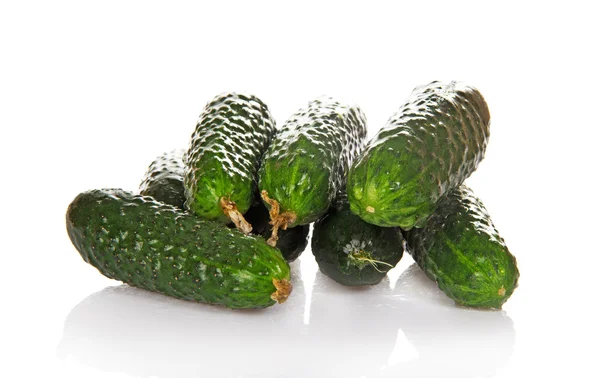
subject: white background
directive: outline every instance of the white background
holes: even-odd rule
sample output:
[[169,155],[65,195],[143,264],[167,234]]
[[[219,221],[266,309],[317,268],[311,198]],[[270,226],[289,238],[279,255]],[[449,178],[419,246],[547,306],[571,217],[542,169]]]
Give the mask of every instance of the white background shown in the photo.
[[[0,153],[2,158],[0,276],[2,290],[0,376],[121,377],[297,377],[457,376],[462,377],[598,376],[598,273],[599,259],[598,151],[599,137],[598,12],[585,2],[546,3],[422,2],[412,6],[346,2],[248,3],[212,2],[206,5],[152,1],[48,2],[5,1],[0,6]],[[491,138],[485,159],[468,183],[483,201],[519,264],[521,284],[502,311],[473,311],[456,307],[405,257],[387,280],[374,288],[347,290],[320,274],[309,249],[293,266],[295,292],[286,304],[257,312],[238,312],[176,300],[121,286],[82,261],[65,233],[64,214],[68,204],[80,191],[111,186],[135,190],[149,162],[164,151],[186,146],[203,104],[222,91],[248,91],[266,101],[279,124],[311,99],[325,93],[357,102],[367,115],[371,137],[416,86],[435,80],[457,80],[477,87],[486,98],[492,115]]]

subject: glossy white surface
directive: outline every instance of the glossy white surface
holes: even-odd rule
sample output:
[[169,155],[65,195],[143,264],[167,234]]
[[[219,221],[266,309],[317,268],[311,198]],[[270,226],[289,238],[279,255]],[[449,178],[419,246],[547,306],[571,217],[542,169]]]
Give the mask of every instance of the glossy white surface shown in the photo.
[[[598,269],[600,265],[598,175],[600,129],[597,37],[600,33],[597,12],[585,3],[571,2],[567,5],[522,3],[491,6],[480,2],[409,5],[362,5],[349,2],[288,5],[282,3],[225,5],[215,1],[208,5],[108,1],[100,2],[1,2],[0,11],[0,151],[2,162],[0,193],[1,274],[0,377],[345,377],[598,377]],[[308,249],[293,266],[295,291],[287,303],[262,311],[235,311],[180,301],[126,287],[107,279],[81,260],[65,233],[64,214],[68,204],[81,190],[113,186],[135,191],[150,160],[168,150],[186,147],[200,109],[216,94],[230,90],[253,92],[268,104],[279,125],[306,102],[322,94],[342,96],[358,103],[366,113],[371,137],[417,85],[435,80],[459,79],[479,88],[487,100],[492,117],[491,140],[484,160],[468,182],[487,207],[497,227],[518,261],[521,274],[520,286],[502,311],[474,311],[455,306],[405,258],[384,283],[368,289],[345,289],[320,274]]]
[[305,277],[294,276],[295,293],[285,305],[264,311],[234,311],[180,301],[126,286],[111,286],[89,296],[74,307],[66,318],[62,337],[57,350],[60,359],[70,359],[105,372],[122,372],[135,376],[166,376],[189,377],[204,375],[215,377],[240,377],[321,376],[324,372],[335,377],[362,376],[435,375],[443,364],[450,377],[468,377],[491,376],[505,365],[512,355],[515,341],[515,332],[511,318],[503,311],[473,311],[455,307],[422,273],[416,266],[409,267],[400,277],[392,290],[387,280],[373,288],[344,288],[318,272],[312,284],[312,268],[301,265],[313,263],[311,258],[293,264],[294,274],[302,266]]

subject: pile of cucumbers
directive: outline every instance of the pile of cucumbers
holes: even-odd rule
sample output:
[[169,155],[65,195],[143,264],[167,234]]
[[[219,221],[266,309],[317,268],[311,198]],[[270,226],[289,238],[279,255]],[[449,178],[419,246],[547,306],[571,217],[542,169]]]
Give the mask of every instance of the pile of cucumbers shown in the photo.
[[400,261],[405,250],[439,287],[459,305],[480,308],[500,308],[513,293],[519,277],[516,261],[494,226],[484,206],[463,183],[482,161],[489,138],[490,116],[486,101],[476,89],[455,81],[431,83],[417,88],[372,140],[367,141],[366,117],[358,106],[325,96],[311,101],[277,129],[268,107],[255,96],[236,93],[222,93],[204,107],[187,148],[164,153],[151,163],[136,193],[115,189],[92,190],[79,194],[68,207],[66,218],[68,235],[83,259],[106,276],[137,287],[188,300],[221,305],[231,308],[262,308],[284,302],[292,292],[289,264],[306,249],[310,227],[313,223],[312,250],[321,272],[343,285],[375,285]]

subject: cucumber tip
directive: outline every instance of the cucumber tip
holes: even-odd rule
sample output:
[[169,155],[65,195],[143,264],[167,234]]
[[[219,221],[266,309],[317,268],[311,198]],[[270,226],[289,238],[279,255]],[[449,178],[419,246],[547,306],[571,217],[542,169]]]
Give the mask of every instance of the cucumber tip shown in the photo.
[[292,292],[292,286],[290,281],[286,279],[279,279],[273,278],[273,284],[277,290],[271,294],[271,298],[280,304],[284,303]]

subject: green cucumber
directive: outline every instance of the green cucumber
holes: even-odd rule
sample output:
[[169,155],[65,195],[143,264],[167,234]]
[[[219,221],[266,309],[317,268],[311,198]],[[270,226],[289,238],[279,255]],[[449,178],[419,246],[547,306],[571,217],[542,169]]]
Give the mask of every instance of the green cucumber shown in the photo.
[[86,191],[77,196],[68,208],[66,216],[67,229],[70,239],[84,260],[96,268],[107,277],[125,282],[129,285],[183,299],[222,305],[232,308],[262,308],[284,302],[291,291],[289,266],[278,250],[267,245],[264,239],[245,235],[218,222],[204,220],[170,205],[155,201],[152,197],[142,196],[116,189]]
[[366,118],[358,107],[340,102],[328,97],[322,97],[309,103],[307,107],[300,110],[287,120],[275,136],[265,155],[259,174],[259,185],[263,199],[271,208],[273,231],[272,243],[277,239],[277,229],[308,224],[316,220],[326,213],[337,192],[345,181],[347,171],[352,160],[363,146],[366,135]]
[[341,284],[350,286],[371,285],[379,283],[391,268],[392,268],[402,259],[404,238],[399,228],[381,227],[364,222],[361,218],[351,212],[349,206],[346,195],[341,193],[327,214],[314,224],[312,240],[312,250],[321,271],[326,275]]
[[[183,164],[180,149],[163,155],[152,163],[141,185],[145,190],[139,194],[149,195],[158,201],[173,205],[184,210]],[[278,239],[275,246],[288,262],[295,261],[308,245],[309,224],[284,230],[280,230]],[[252,226],[252,234],[261,236],[267,240],[271,235],[270,214],[259,197],[244,215],[245,220]],[[236,227],[232,223],[228,227]]]
[[355,161],[348,174],[347,190],[352,211],[367,222],[382,226],[399,226],[406,230],[416,227],[422,227],[433,212],[439,199],[458,186],[473,172],[483,158],[489,136],[490,117],[488,107],[480,92],[473,88],[453,81],[448,83],[435,82],[416,88],[407,101],[388,121],[386,126],[369,142],[366,148]]
[[428,277],[436,282],[442,291],[460,305],[482,308],[501,308],[511,295],[517,286],[519,275],[515,257],[510,253],[503,239],[499,234],[483,204],[468,187],[462,185],[440,201],[438,208],[421,229],[414,228],[406,233],[409,252]]
[[148,168],[140,185],[140,194],[146,196],[151,196],[157,200],[183,209],[185,202],[185,192],[183,183],[184,167],[182,157],[186,150],[178,149],[165,153],[154,160]]
[[218,96],[208,103],[200,117],[191,138],[190,146],[184,157],[185,169],[184,181],[186,196],[186,207],[202,218],[226,222],[233,221],[239,229],[248,234],[252,229],[242,216],[252,205],[257,188],[257,172],[262,157],[275,131],[275,123],[266,105],[255,96],[232,93],[226,93]]

